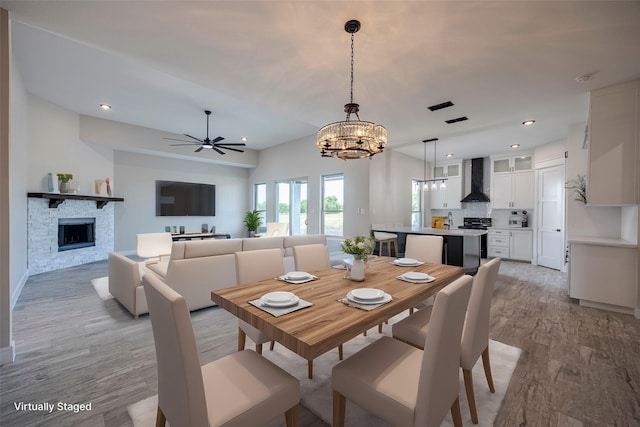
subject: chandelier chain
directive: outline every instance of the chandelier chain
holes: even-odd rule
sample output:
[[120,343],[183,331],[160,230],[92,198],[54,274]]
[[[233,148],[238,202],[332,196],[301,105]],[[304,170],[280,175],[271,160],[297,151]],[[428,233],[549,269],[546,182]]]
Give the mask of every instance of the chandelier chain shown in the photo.
[[353,103],[353,93],[354,71],[354,33],[352,33],[351,36],[351,64],[350,85],[350,103]]

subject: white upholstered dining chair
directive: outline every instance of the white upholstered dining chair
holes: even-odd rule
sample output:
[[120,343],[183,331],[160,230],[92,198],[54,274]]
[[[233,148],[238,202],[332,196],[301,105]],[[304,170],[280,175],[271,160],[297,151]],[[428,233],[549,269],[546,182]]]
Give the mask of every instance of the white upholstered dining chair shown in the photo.
[[312,272],[330,268],[329,253],[328,246],[323,244],[311,244],[309,245],[301,245],[293,247],[293,252],[295,269],[298,271]]
[[332,371],[333,403],[333,427],[341,427],[345,425],[346,398],[375,415],[397,426],[439,426],[450,409],[456,427],[462,426],[458,396],[459,390],[459,371],[460,341],[472,280],[471,276],[463,276],[441,290],[436,296],[430,328],[426,337],[423,351],[403,342],[387,337],[383,337],[335,366]]
[[[271,249],[264,249],[244,251],[235,253],[236,276],[238,285],[247,284],[284,275],[285,270],[282,250],[277,248]],[[256,344],[256,352],[262,354],[262,345],[267,342],[271,342],[271,350],[273,350],[274,342],[263,332],[242,320],[238,319],[239,326],[238,333],[238,352],[245,348],[246,335]]]
[[[463,374],[468,402],[473,423],[477,425],[478,419],[472,377],[472,368],[482,355],[484,371],[491,394],[495,392],[490,366],[489,349],[489,332],[491,299],[501,260],[500,258],[495,258],[480,267],[474,279],[464,325],[461,341],[460,366],[463,370]],[[393,337],[422,349],[425,339],[430,327],[433,307],[427,307],[400,321],[392,326]]]
[[287,426],[298,426],[298,407],[300,392],[299,381],[272,363],[250,350],[235,353],[201,366],[196,342],[188,309],[184,298],[150,272],[142,277],[148,303],[156,351],[158,375],[158,402],[156,427],[164,427],[167,421],[173,426],[260,426],[265,425],[284,413]]
[[415,259],[419,261],[433,263],[442,264],[443,237],[441,236],[408,234],[406,237],[405,253],[405,257]]

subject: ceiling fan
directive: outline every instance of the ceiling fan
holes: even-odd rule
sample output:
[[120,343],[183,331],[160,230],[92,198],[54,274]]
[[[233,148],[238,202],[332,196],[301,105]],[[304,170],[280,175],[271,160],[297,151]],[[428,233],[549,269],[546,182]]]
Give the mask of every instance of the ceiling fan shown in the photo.
[[164,139],[184,142],[187,144],[171,144],[171,146],[176,146],[199,145],[197,149],[193,152],[199,152],[205,148],[213,150],[222,155],[227,154],[221,150],[229,150],[243,153],[244,150],[230,147],[233,146],[245,146],[245,143],[218,143],[224,139],[224,137],[219,136],[213,139],[209,139],[209,117],[212,111],[206,110],[204,112],[207,117],[207,129],[206,138],[203,140],[184,133],[185,136],[194,140],[192,141],[170,138],[164,138]]

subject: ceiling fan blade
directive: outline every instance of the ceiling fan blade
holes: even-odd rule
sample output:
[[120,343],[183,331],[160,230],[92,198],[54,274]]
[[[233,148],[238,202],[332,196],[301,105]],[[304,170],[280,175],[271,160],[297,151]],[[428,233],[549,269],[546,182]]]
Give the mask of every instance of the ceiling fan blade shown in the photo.
[[226,154],[225,153],[215,146],[210,147],[218,153],[222,155]]
[[244,150],[237,149],[229,147],[221,146],[218,145],[217,147],[220,147],[221,149],[234,151],[242,153]]
[[219,144],[216,145],[220,146],[246,146],[246,144],[244,143],[223,143]]
[[194,142],[182,139],[178,139],[165,137],[163,139],[176,141],[185,142],[189,142],[195,144],[197,143],[195,142]]
[[197,152],[196,153],[201,151],[204,147],[202,145],[193,152]]
[[196,143],[186,143],[182,144],[170,144],[170,146],[188,146],[199,145]]
[[218,137],[212,140],[211,142],[215,143],[221,141],[225,139],[224,137],[218,136]]
[[205,142],[202,140],[187,134],[184,134],[184,135],[197,141],[201,143]]

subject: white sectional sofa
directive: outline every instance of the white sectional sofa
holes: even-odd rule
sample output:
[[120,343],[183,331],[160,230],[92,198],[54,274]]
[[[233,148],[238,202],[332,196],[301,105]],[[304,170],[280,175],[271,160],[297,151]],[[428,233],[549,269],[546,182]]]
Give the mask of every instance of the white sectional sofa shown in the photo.
[[[327,244],[326,235],[299,235],[297,236],[282,236],[258,238],[215,239],[173,242],[169,261],[149,265],[148,268],[184,297],[190,310],[216,305],[211,300],[210,291],[236,285],[235,252],[251,250],[277,248],[282,250],[285,272],[294,270],[293,246],[312,244]],[[119,254],[110,254],[109,263],[109,285],[111,293],[135,316],[147,312],[144,291],[139,280],[123,280],[123,277],[129,277],[132,273],[126,273],[135,262]],[[121,301],[122,295],[129,296],[132,292],[136,294],[135,303],[131,303],[131,297]],[[143,301],[145,311],[141,311]]]

